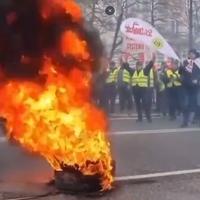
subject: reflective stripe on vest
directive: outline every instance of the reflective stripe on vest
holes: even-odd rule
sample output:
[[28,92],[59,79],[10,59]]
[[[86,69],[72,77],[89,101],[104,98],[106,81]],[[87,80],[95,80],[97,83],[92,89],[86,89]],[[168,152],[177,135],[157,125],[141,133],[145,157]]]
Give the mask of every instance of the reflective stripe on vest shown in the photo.
[[145,76],[144,74],[144,70],[141,70],[138,74],[138,71],[136,70],[133,75],[132,80],[132,86],[147,87],[148,87],[148,76]]
[[131,79],[130,73],[125,69],[123,71],[123,82],[128,83],[130,83]]
[[180,81],[181,76],[180,75],[178,69],[174,74],[175,79],[176,78],[174,82],[174,85],[177,86],[181,86],[182,85]]

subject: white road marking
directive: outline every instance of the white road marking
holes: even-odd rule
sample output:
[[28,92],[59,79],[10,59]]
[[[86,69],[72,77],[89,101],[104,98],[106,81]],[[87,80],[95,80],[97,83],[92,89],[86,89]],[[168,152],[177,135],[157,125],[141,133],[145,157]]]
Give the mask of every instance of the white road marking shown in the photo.
[[[119,117],[117,116],[121,117],[125,117],[129,114],[125,113],[124,114],[118,113],[114,113],[116,114],[110,114],[111,117]],[[137,117],[137,114],[131,114],[132,117]]]
[[[129,116],[131,117],[126,116],[128,117],[111,117],[110,120],[112,121],[125,120],[135,120],[138,118],[136,117]],[[162,117],[157,116],[153,116],[152,119],[158,119]]]
[[200,174],[200,170],[199,168],[197,169],[185,170],[175,171],[159,173],[146,174],[142,175],[126,176],[116,177],[115,180],[118,181],[131,181],[144,180],[160,178],[165,177],[169,177],[181,175],[185,175]]
[[159,133],[164,134],[164,133],[167,134],[181,133],[190,132],[199,132],[200,134],[200,128],[182,128],[178,129],[165,129],[149,130],[142,130],[126,131],[116,132],[112,132],[111,135],[139,135],[144,134],[142,135],[151,134],[161,134]]
[[[137,114],[129,114],[131,115],[125,114],[110,114],[111,119],[112,118],[125,117],[137,117]],[[160,114],[152,114],[152,118],[154,116],[159,117],[162,115]]]
[[[198,133],[199,132],[200,134],[200,128],[187,128],[181,129],[181,128],[179,129],[166,129],[150,130],[143,130],[127,131],[115,132],[111,132],[111,135],[123,136],[124,135],[140,135],[157,134],[174,134],[179,133],[194,132]],[[7,142],[7,138],[2,136],[0,138],[0,143],[4,143]]]

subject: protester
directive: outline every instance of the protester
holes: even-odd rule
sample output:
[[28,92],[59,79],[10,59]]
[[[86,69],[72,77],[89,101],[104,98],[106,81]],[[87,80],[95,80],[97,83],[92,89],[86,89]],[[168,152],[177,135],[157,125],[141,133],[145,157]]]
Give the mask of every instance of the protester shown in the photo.
[[165,76],[165,69],[166,71],[165,67],[166,67],[164,62],[161,66],[161,67],[158,71],[157,78],[158,76],[157,92],[157,98],[158,112],[159,112],[165,117],[167,114],[168,101],[167,100],[167,93],[165,81],[164,82]]
[[133,102],[132,99],[132,93],[136,104],[137,116],[137,122],[143,122],[143,109],[148,122],[152,122],[151,110],[152,104],[153,94],[156,85],[157,89],[157,95],[158,107],[162,115],[166,117],[167,109],[171,120],[175,120],[179,114],[183,114],[183,119],[181,127],[187,127],[194,119],[200,126],[200,54],[195,50],[191,50],[188,55],[188,59],[179,67],[179,62],[172,59],[162,64],[161,69],[155,70],[154,68],[155,56],[153,59],[147,66],[143,67],[143,63],[139,61],[136,64],[135,70],[131,69],[128,62],[122,62],[120,67],[116,67],[117,65],[115,62],[111,61],[109,65],[106,63],[107,67],[103,67],[101,71],[97,73],[95,80],[94,88],[95,100],[97,105],[102,108],[108,113],[115,113],[115,104],[117,93],[119,94],[119,103],[120,113],[127,112],[127,114],[131,114]]
[[115,111],[115,106],[116,92],[117,94],[116,87],[117,79],[118,69],[116,67],[116,63],[113,61],[111,61],[109,68],[108,76],[106,80],[105,88],[106,92],[106,109],[108,113],[114,113]]
[[151,107],[149,101],[149,78],[151,70],[154,65],[155,58],[153,58],[153,59],[143,70],[143,63],[139,61],[136,64],[136,69],[132,77],[132,87],[133,95],[135,100],[138,117],[137,121],[140,122],[142,122],[143,118],[142,114],[142,110],[144,109],[146,117],[148,121],[148,122],[152,122],[151,111]]
[[172,121],[176,119],[177,115],[179,115],[182,113],[183,109],[182,103],[183,101],[183,96],[181,79],[181,75],[179,74],[178,63],[177,63],[173,60],[169,60],[167,66],[167,68],[165,74],[164,80],[166,84],[167,90],[167,94],[169,110],[169,116]]
[[147,92],[146,96],[147,100],[147,103],[150,110],[152,110],[152,106],[153,102],[155,105],[156,98],[155,87],[157,83],[157,72],[155,68],[154,69],[154,65],[153,67],[150,71],[148,77],[148,87],[146,92]]
[[180,69],[180,74],[181,74],[184,91],[185,100],[184,105],[183,122],[181,126],[182,127],[187,127],[193,119],[195,114],[195,112],[197,109],[197,96],[199,88],[200,74],[200,68],[196,62],[199,58],[200,56],[198,52],[194,49],[192,50],[190,50],[188,56],[188,60],[184,61],[184,63],[182,67]]
[[131,87],[131,76],[129,64],[124,62],[121,66],[118,72],[117,77],[117,85],[119,94],[120,108],[120,112],[124,112],[126,107],[128,114],[130,114],[132,107]]
[[94,103],[99,107],[105,111],[106,111],[106,85],[106,79],[108,75],[106,74],[109,73],[105,70],[107,69],[106,65],[106,61],[102,59],[101,63],[101,67],[99,71],[95,72],[93,76],[93,89],[92,91]]

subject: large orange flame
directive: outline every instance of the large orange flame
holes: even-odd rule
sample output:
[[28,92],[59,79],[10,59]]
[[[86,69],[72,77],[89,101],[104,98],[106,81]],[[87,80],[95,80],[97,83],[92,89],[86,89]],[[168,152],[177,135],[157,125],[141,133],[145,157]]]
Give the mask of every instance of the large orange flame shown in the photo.
[[[42,13],[41,13],[45,20],[46,19],[53,14],[52,13],[56,12],[61,9],[64,9],[66,13],[71,15],[72,17],[73,15],[73,20],[79,22],[77,21],[81,21],[83,16],[82,13],[81,9],[78,5],[74,0],[54,0],[48,1],[50,0],[45,0],[43,5],[42,8]],[[45,6],[48,4],[49,4],[49,6]]]
[[[0,113],[7,121],[8,137],[17,141],[28,150],[32,152],[37,153],[45,158],[55,170],[62,170],[63,165],[71,166],[79,170],[85,175],[94,175],[99,174],[102,178],[102,189],[106,190],[110,189],[113,181],[112,172],[112,161],[110,149],[110,145],[107,139],[106,132],[107,124],[104,114],[93,105],[90,100],[90,84],[92,76],[92,59],[88,49],[87,43],[74,31],[70,30],[63,33],[60,42],[60,50],[63,56],[70,55],[77,59],[79,62],[83,62],[83,71],[74,65],[69,72],[63,72],[58,64],[53,63],[50,57],[44,55],[43,67],[39,74],[45,77],[45,84],[39,84],[36,80],[35,82],[16,79],[7,81],[1,84],[0,91]],[[51,0],[55,3],[61,3],[71,14],[75,20],[81,19],[80,9],[74,1],[70,0],[65,1],[61,0]],[[30,60],[22,55],[22,61],[28,63]],[[48,16],[46,11],[46,18]]]

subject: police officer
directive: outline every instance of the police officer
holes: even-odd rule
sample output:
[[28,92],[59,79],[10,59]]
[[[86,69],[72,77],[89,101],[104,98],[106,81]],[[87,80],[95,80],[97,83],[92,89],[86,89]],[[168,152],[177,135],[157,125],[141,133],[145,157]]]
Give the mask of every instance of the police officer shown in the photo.
[[120,112],[123,112],[127,107],[127,110],[129,113],[132,108],[132,104],[131,87],[131,75],[130,70],[129,63],[124,62],[121,66],[119,70],[118,69],[117,78],[117,85],[119,94],[120,108]]
[[179,73],[178,64],[174,62],[176,61],[171,60],[166,70],[165,77],[166,84],[167,90],[168,103],[169,107],[169,112],[170,120],[175,120],[177,115],[182,113],[182,90],[181,77]]
[[148,121],[148,122],[152,122],[151,113],[151,109],[148,98],[149,93],[148,88],[149,90],[149,77],[151,70],[154,65],[155,57],[154,57],[152,61],[143,69],[143,63],[139,61],[137,61],[136,65],[136,69],[132,77],[132,87],[133,95],[135,100],[138,117],[137,121],[140,122],[142,122],[143,118],[142,113],[142,108],[144,108],[145,114]]
[[106,86],[105,84],[106,90],[106,103],[107,111],[110,113],[114,113],[115,107],[116,91],[116,87],[117,77],[118,69],[115,67],[116,65],[114,61],[113,60],[110,64],[108,75],[106,81]]

